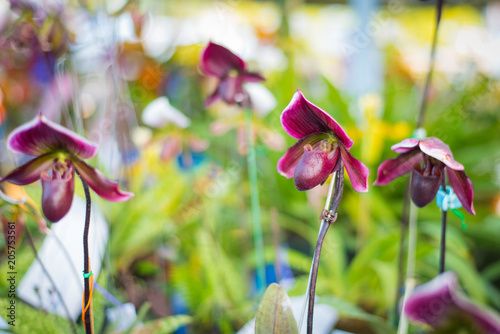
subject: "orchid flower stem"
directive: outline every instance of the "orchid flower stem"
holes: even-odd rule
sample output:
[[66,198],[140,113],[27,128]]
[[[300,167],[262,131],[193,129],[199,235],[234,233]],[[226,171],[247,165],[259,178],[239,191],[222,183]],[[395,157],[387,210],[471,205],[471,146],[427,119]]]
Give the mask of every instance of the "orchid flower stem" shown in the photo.
[[[324,218],[323,214],[321,215],[322,219],[313,258],[306,296],[308,303],[307,330],[307,334],[312,334],[313,328],[313,319],[315,296],[315,292],[318,273],[320,256],[323,243],[330,224],[331,225],[335,222],[338,208],[343,194],[344,176],[344,166],[341,160],[339,169],[332,177],[326,204],[324,210],[328,210],[331,215],[331,219]],[[302,324],[302,316],[299,327],[301,330]]]
[[[86,201],[86,206],[85,223],[83,240],[84,254],[84,273],[90,273],[91,271],[89,258],[89,254],[88,237],[90,228],[91,208],[91,197],[90,192],[88,186],[79,173],[76,171],[81,180],[85,195]],[[90,298],[90,288],[92,276],[88,277],[84,277],[84,305],[90,304],[87,311],[85,312],[84,317],[86,334],[93,334],[94,330],[92,301]]]
[[262,297],[266,286],[266,276],[264,252],[263,237],[261,222],[260,207],[258,183],[255,147],[253,143],[253,133],[252,112],[250,108],[245,109],[245,120],[247,143],[247,164],[250,187],[251,212],[254,238],[254,244],[256,257],[257,281],[257,287],[260,297]]
[[392,317],[392,322],[396,327],[398,323],[398,304],[401,297],[401,288],[403,284],[404,276],[404,267],[405,249],[404,244],[405,236],[407,232],[408,228],[408,218],[410,203],[410,177],[408,177],[406,181],[403,204],[401,220],[400,233],[400,239],[398,255],[398,264],[397,281],[396,288],[395,299]]
[[[443,273],[445,269],[445,263],[446,243],[446,239],[447,217],[447,211],[442,209],[441,231],[440,249],[439,266],[439,274]],[[443,190],[446,194],[446,171],[443,176],[442,185]]]
[[436,23],[434,31],[431,49],[429,64],[429,68],[424,87],[420,106],[418,119],[417,124],[417,129],[423,126],[424,116],[427,104],[427,97],[429,89],[434,67],[436,50],[438,31],[440,23],[442,10],[444,2],[444,0],[436,0]]
[[63,298],[61,293],[57,287],[50,274],[39,257],[32,237],[30,232],[28,228],[25,228],[25,233],[27,237],[29,245],[33,252],[43,271],[49,280],[58,296],[65,311],[68,317],[72,330],[74,334],[78,333],[74,322],[71,316],[68,308]]
[[413,290],[416,285],[415,276],[415,260],[416,256],[417,236],[417,209],[415,205],[411,201],[410,206],[409,222],[408,237],[408,252],[407,265],[405,287],[405,291],[403,300],[403,304],[401,310],[401,317],[398,328],[397,334],[408,334],[408,320],[404,312],[404,310],[408,297],[412,294]]

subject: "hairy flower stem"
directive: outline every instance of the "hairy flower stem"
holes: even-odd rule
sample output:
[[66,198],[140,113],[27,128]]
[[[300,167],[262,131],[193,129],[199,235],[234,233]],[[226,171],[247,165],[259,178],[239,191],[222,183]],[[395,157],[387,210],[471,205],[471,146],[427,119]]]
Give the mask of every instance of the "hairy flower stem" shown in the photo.
[[434,67],[436,50],[438,31],[440,23],[442,10],[444,4],[444,0],[437,0],[436,5],[436,23],[432,43],[430,57],[428,74],[427,75],[423,91],[422,96],[417,124],[416,129],[421,128],[423,124],[425,112],[427,104],[427,98],[429,89]]
[[[86,206],[85,223],[83,240],[84,254],[84,273],[91,273],[89,254],[88,238],[90,226],[91,208],[91,199],[90,192],[88,186],[76,169],[75,168],[76,173],[77,173],[81,180],[85,195],[86,201]],[[90,302],[90,304],[88,308],[84,315],[85,326],[86,334],[94,334],[93,309],[92,301],[90,298],[90,288],[92,276],[89,277],[84,277],[84,304],[85,308]]]
[[344,177],[344,166],[341,160],[339,169],[332,178],[331,182],[334,183],[334,187],[330,186],[330,190],[327,198],[327,202],[325,207],[333,216],[331,220],[325,218],[322,213],[321,225],[314,253],[308,288],[308,292],[307,296],[308,302],[307,333],[308,334],[312,334],[313,328],[313,319],[315,295],[315,291],[318,273],[320,256],[321,251],[324,240],[329,227],[331,225],[335,222],[338,208],[343,195]]
[[[439,274],[443,273],[445,269],[445,261],[446,243],[446,239],[447,217],[447,211],[442,209],[441,231],[440,249],[439,266]],[[445,193],[446,193],[446,172],[444,171],[442,182],[442,188]]]
[[258,183],[255,147],[253,141],[253,133],[252,112],[250,108],[246,108],[245,113],[246,136],[247,142],[247,164],[250,187],[251,199],[251,211],[254,239],[254,244],[256,257],[257,283],[257,287],[260,297],[262,297],[266,286],[266,277],[264,251],[263,238],[261,223],[260,206]]
[[74,334],[78,333],[74,322],[71,316],[68,308],[63,298],[61,293],[57,287],[50,274],[43,263],[39,257],[32,237],[30,232],[28,228],[25,228],[25,233],[27,237],[29,245],[33,252],[43,271],[49,280],[61,302],[61,304],[67,315],[73,332]]

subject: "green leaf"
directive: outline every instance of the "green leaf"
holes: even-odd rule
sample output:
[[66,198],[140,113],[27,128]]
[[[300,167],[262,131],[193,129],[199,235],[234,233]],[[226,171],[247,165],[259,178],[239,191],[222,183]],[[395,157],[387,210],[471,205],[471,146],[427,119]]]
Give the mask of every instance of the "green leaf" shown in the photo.
[[268,287],[258,308],[256,317],[255,330],[255,334],[298,334],[298,328],[292,312],[290,300],[284,288],[277,284],[273,283]]
[[181,327],[190,324],[193,320],[191,316],[185,315],[174,315],[176,316],[171,316],[152,321],[145,322],[143,327],[141,327],[141,331],[153,333],[162,333],[167,334],[172,333]]
[[388,325],[384,319],[380,317],[366,312],[355,305],[354,305],[349,302],[339,298],[330,296],[332,297],[321,297],[321,303],[324,303],[333,307],[340,313],[343,318],[357,319],[363,321],[367,323],[374,329],[376,333],[381,334],[392,334],[396,331]]

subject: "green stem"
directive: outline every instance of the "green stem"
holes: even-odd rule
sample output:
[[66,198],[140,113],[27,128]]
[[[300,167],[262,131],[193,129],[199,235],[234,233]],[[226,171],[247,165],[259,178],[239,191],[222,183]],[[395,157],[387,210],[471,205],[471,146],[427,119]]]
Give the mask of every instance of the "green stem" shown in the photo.
[[[447,212],[446,210],[442,210],[441,232],[440,248],[439,267],[439,274],[442,274],[444,272],[445,264],[446,241],[447,216]],[[445,193],[446,193],[446,171],[444,171],[443,175],[442,184],[442,188]]]
[[258,183],[255,147],[253,143],[253,133],[252,112],[250,108],[245,109],[245,121],[247,145],[247,163],[251,197],[251,211],[254,239],[254,243],[256,258],[257,280],[257,288],[261,297],[263,295],[266,283],[266,277],[264,251],[263,238],[261,223],[260,207]]
[[410,177],[408,177],[406,183],[405,187],[403,205],[401,221],[400,232],[400,239],[398,255],[398,261],[397,282],[396,287],[395,300],[393,310],[391,317],[395,327],[397,327],[399,319],[398,308],[398,304],[401,297],[401,292],[403,284],[404,276],[404,267],[405,249],[404,244],[405,238],[408,228],[408,213],[410,205]]
[[408,235],[408,251],[407,268],[405,286],[405,292],[403,302],[402,313],[398,328],[397,334],[404,334],[408,333],[408,320],[404,313],[404,309],[406,302],[408,298],[411,294],[416,284],[415,277],[414,279],[415,271],[416,248],[417,244],[417,210],[415,205],[411,201],[410,208],[409,228]]

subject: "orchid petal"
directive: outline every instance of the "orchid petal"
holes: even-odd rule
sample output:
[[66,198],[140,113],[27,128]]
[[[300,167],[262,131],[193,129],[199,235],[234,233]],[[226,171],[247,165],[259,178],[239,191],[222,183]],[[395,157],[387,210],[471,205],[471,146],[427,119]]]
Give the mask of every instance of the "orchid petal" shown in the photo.
[[454,160],[453,155],[448,145],[444,144],[439,138],[431,137],[420,140],[419,146],[422,152],[442,162],[452,169],[457,170],[464,170],[464,166]]
[[419,168],[417,169],[413,169],[412,173],[410,191],[410,195],[413,202],[416,206],[421,208],[424,207],[432,201],[433,201],[436,195],[441,184],[442,176],[441,172],[436,172],[440,175],[423,175]]
[[410,138],[409,139],[405,139],[399,143],[392,146],[391,150],[398,153],[404,153],[410,151],[419,145],[419,139]]
[[275,109],[277,105],[277,101],[272,92],[267,89],[264,85],[257,83],[248,83],[244,85],[244,88],[248,94],[252,103],[252,106],[255,113],[256,114],[261,117],[265,117],[270,112]]
[[220,45],[210,42],[207,46],[203,51],[200,64],[200,68],[203,73],[207,75],[221,78],[226,77],[231,70],[236,70],[240,71],[245,69],[245,65],[244,61],[226,48]]
[[41,114],[32,120],[17,128],[8,136],[8,146],[11,150],[35,156],[41,155],[56,150],[63,150],[80,158],[86,159],[91,158],[96,155],[98,148],[96,144],[89,141],[83,137],[60,125],[49,120]]
[[279,160],[277,165],[277,169],[279,173],[287,178],[290,178],[294,176],[295,168],[299,162],[304,152],[304,146],[308,144],[315,148],[320,141],[330,138],[327,133],[315,133],[310,135],[306,136],[299,140],[296,144],[289,148],[285,154]]
[[106,200],[114,202],[119,202],[126,201],[134,196],[131,192],[124,192],[118,189],[118,183],[111,181],[105,177],[105,175],[100,171],[91,167],[84,162],[78,159],[73,158],[72,161],[76,169],[79,173],[82,178],[88,185],[92,189],[101,197]]
[[367,167],[362,163],[353,157],[344,147],[340,146],[341,152],[341,157],[350,180],[355,191],[360,192],[368,192],[368,179],[369,171]]
[[281,122],[286,132],[294,138],[298,139],[311,134],[320,132],[327,133],[333,133],[342,143],[346,149],[350,149],[354,143],[347,135],[338,123],[328,114],[310,102],[305,98],[300,90],[297,90],[288,106],[285,109],[281,115]]
[[310,145],[306,145],[302,156],[295,168],[294,175],[294,184],[299,191],[304,191],[309,190],[324,182],[333,171],[339,159],[339,150],[338,145],[332,153],[325,149],[320,149],[322,148],[315,149]]
[[260,73],[256,72],[251,72],[245,71],[241,73],[237,76],[244,82],[254,82],[252,83],[258,82],[265,81],[265,79]]
[[207,108],[214,103],[218,101],[222,98],[219,92],[218,86],[217,89],[205,100],[204,104],[204,108]]
[[229,76],[222,80],[219,84],[218,89],[217,87],[218,92],[221,96],[224,101],[229,104],[233,104],[237,103],[243,106],[249,106],[249,98],[248,93],[244,90],[242,85],[243,83],[242,79],[238,77],[233,77]]
[[36,158],[35,158],[20,166],[15,169],[3,178],[2,178],[0,182],[6,181],[18,185],[25,185],[30,184],[40,179],[42,173],[50,169],[56,162],[57,158],[57,154],[49,153]]
[[446,167],[449,182],[463,206],[469,213],[475,215],[475,210],[473,205],[473,201],[474,193],[473,186],[471,181],[463,171],[458,171],[453,169],[449,167]]
[[400,176],[410,172],[415,164],[419,164],[423,161],[424,157],[419,149],[415,149],[401,154],[395,158],[384,161],[378,168],[377,175],[377,179],[374,183],[374,185],[385,185],[389,183],[393,180]]
[[74,171],[72,166],[65,176],[59,178],[53,177],[52,179],[46,174],[41,176],[42,186],[42,211],[47,219],[52,222],[57,222],[65,216],[71,207],[74,193]]
[[446,272],[441,274],[429,282],[416,288],[412,295],[410,295],[405,305],[404,313],[412,320],[429,325],[441,333],[456,333],[457,329],[461,329],[468,333],[478,334],[489,333],[500,333],[500,317],[489,310],[479,306],[471,301],[459,290],[457,276],[452,272]]

